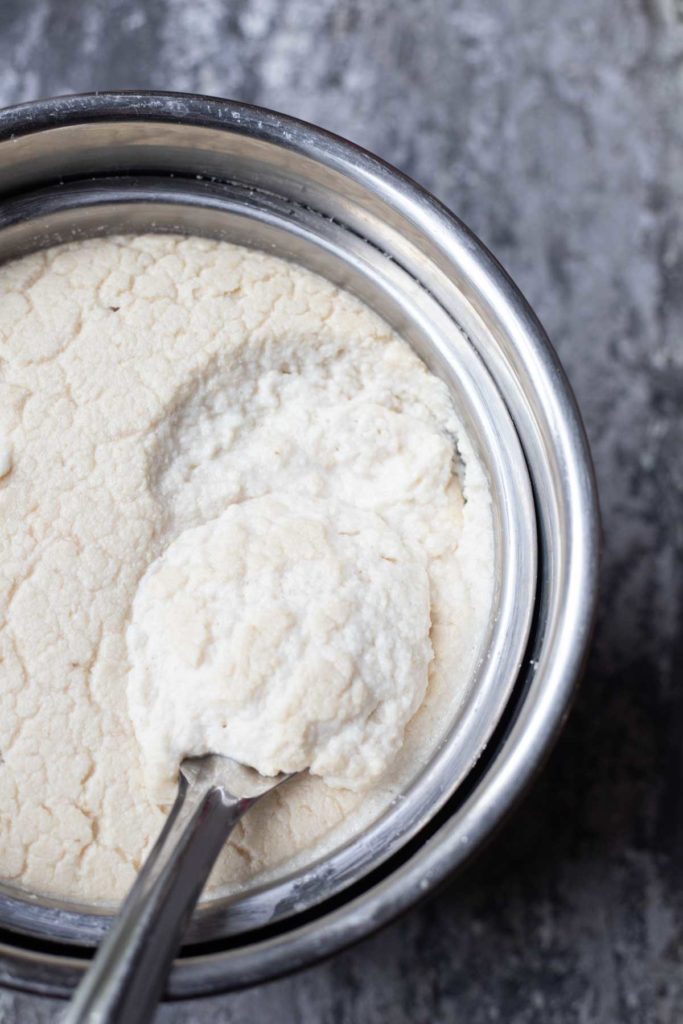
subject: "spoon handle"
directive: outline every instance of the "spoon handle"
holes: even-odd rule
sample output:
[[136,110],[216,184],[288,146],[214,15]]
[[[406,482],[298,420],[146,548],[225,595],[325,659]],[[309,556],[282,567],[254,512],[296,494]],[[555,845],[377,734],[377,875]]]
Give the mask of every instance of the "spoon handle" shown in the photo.
[[149,1024],[160,996],[171,964],[207,877],[232,828],[257,798],[236,798],[215,785],[189,784],[182,774],[178,795],[166,823],[115,920],[104,939],[63,1020],[66,1024]]

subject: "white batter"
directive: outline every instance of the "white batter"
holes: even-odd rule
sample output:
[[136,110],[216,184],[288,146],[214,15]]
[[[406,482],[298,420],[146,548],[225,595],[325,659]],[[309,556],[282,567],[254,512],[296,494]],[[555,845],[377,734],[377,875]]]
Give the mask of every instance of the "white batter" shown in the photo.
[[74,243],[0,266],[0,878],[77,900],[123,896],[160,826],[178,762],[186,754],[221,749],[269,773],[311,765],[313,772],[270,795],[241,822],[212,876],[213,885],[239,887],[258,875],[312,859],[363,827],[408,783],[457,713],[480,652],[492,597],[492,529],[487,484],[455,417],[446,389],[391,330],[363,304],[315,275],[269,255],[196,238],[145,236]]
[[327,500],[283,494],[252,499],[231,506],[218,518],[182,532],[144,576],[136,597],[128,636],[132,667],[130,687],[131,712],[151,780],[172,798],[183,756],[223,753],[268,775],[309,770],[335,786],[362,790],[385,770],[401,746],[405,727],[424,697],[431,658],[429,583],[424,552],[410,550],[378,514]]

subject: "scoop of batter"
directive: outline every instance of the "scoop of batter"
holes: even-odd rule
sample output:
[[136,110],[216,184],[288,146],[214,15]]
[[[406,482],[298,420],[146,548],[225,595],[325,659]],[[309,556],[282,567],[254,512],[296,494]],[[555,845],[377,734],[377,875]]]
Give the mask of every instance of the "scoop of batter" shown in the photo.
[[131,665],[129,695],[131,714],[146,762],[150,786],[161,800],[173,796],[178,766],[183,757],[213,752],[227,755],[267,775],[309,769],[329,784],[360,789],[383,772],[401,746],[405,727],[423,700],[432,653],[430,638],[430,598],[426,556],[408,548],[378,514],[334,501],[281,494],[262,497],[231,506],[216,519],[182,532],[146,572],[137,591],[127,636]]

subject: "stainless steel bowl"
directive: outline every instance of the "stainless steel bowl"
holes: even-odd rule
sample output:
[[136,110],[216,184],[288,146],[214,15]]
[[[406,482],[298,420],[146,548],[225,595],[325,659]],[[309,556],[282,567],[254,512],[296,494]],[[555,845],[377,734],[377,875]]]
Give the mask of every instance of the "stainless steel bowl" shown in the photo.
[[[214,898],[200,909],[170,978],[167,995],[178,999],[252,984],[305,965],[363,936],[423,896],[472,854],[512,805],[543,759],[565,716],[587,646],[596,597],[598,527],[595,488],[586,441],[569,387],[539,323],[504,271],[465,226],[410,180],[363,150],[316,128],[265,110],[226,101],[186,95],[118,93],[68,97],[15,107],[0,113],[0,259],[77,237],[147,230],[192,232],[255,246],[301,262],[356,293],[394,325],[450,387],[467,430],[488,472],[495,512],[497,582],[494,613],[483,656],[462,712],[455,718],[441,746],[405,792],[372,827],[316,863],[236,900]],[[0,891],[0,983],[65,996],[77,982],[109,916],[95,907],[68,904],[1,886]]]

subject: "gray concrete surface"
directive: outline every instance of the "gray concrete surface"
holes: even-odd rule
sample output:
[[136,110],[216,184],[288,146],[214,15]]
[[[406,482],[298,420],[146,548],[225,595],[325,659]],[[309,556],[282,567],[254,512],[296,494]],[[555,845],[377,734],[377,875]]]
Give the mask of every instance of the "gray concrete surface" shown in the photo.
[[[680,0],[482,0],[249,0],[223,3],[218,0],[91,0],[4,0],[0,5],[0,102],[6,104],[51,94],[100,88],[145,87],[199,91],[242,98],[302,116],[358,141],[408,171],[448,203],[489,244],[534,304],[567,366],[587,422],[601,486],[605,533],[602,612],[587,675],[574,715],[545,773],[518,813],[480,860],[439,898],[330,963],[261,989],[161,1010],[162,1024],[292,1022],[307,1024],[485,1024],[673,1024],[683,1019],[683,559],[683,26],[675,19]],[[29,1024],[57,1019],[57,1004],[0,992],[0,1023]]]

